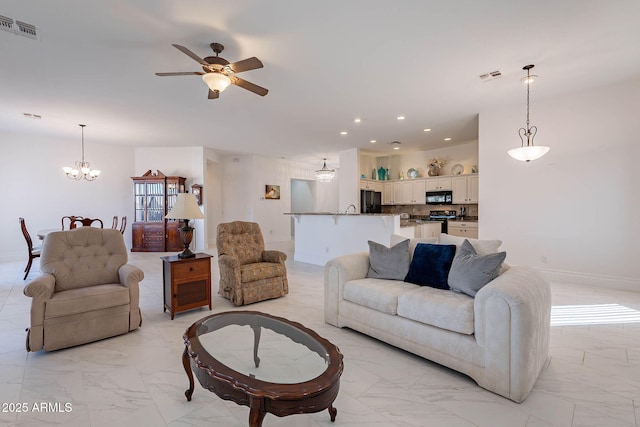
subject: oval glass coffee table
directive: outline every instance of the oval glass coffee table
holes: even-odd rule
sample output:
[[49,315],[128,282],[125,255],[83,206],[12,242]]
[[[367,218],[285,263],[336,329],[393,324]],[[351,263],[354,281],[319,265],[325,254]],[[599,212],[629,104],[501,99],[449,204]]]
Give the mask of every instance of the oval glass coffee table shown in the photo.
[[339,390],[339,382],[343,369],[343,357],[337,347],[311,330],[296,322],[254,311],[231,311],[211,315],[196,322],[187,329],[183,337],[185,344],[183,355],[183,365],[189,379],[189,389],[184,392],[190,402],[194,389],[193,373],[202,386],[222,398],[250,408],[249,426],[261,426],[267,412],[281,417],[293,414],[320,412],[327,408],[333,422],[338,411],[332,406]]

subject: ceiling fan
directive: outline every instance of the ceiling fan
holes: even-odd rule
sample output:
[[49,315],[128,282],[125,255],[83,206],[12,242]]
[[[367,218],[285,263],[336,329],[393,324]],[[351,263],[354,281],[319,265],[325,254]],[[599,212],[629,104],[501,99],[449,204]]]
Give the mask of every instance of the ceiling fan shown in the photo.
[[202,67],[203,71],[193,72],[174,72],[154,73],[158,76],[171,76],[200,75],[209,88],[208,99],[217,99],[219,95],[229,84],[233,84],[259,95],[264,96],[268,93],[267,89],[238,77],[234,74],[264,67],[263,64],[258,58],[253,57],[240,61],[231,63],[218,55],[224,50],[224,45],[217,43],[211,43],[210,46],[214,52],[215,56],[200,57],[187,48],[176,44],[171,44],[176,48],[199,63]]

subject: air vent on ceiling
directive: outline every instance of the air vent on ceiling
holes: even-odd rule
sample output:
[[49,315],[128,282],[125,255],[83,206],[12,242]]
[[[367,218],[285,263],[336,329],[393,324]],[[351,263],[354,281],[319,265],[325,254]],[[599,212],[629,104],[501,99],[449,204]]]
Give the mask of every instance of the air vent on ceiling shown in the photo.
[[14,34],[37,40],[39,37],[38,31],[36,26],[31,24],[16,20],[12,19],[12,18],[0,15],[0,30],[6,31]]
[[34,25],[26,23],[20,21],[16,21],[17,27],[18,27],[15,32],[19,35],[33,39],[37,39],[38,38],[37,29]]
[[502,77],[502,73],[497,70],[479,75],[479,78],[483,81],[488,81]]
[[3,30],[9,32],[14,33],[13,19],[0,15],[0,30]]

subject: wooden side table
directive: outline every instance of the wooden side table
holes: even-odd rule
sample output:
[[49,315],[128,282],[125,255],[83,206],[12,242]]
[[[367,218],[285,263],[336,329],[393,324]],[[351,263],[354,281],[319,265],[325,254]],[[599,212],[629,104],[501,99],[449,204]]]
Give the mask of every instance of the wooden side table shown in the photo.
[[211,290],[211,260],[212,256],[204,253],[196,253],[195,257],[182,259],[175,255],[171,256],[161,257],[163,261],[164,311],[170,310],[171,318],[173,321],[175,313],[184,311],[208,305],[210,310],[212,309]]

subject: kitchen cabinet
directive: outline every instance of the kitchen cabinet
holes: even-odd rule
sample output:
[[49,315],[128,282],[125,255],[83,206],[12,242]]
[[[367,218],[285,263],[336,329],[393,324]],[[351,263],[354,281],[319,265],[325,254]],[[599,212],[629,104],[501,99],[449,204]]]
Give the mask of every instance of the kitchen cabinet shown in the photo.
[[425,196],[426,188],[425,179],[415,179],[413,180],[408,180],[400,181],[401,187],[401,200],[400,204],[425,204]]
[[394,201],[394,194],[393,183],[391,182],[386,182],[383,184],[382,199],[382,204],[385,205],[391,205],[395,204]]
[[453,204],[461,204],[478,203],[478,194],[479,190],[478,181],[478,174],[466,176],[456,177],[451,179],[452,183],[452,200]]
[[383,182],[379,181],[375,181],[371,180],[361,179],[360,182],[360,189],[363,190],[368,190],[372,191],[381,192],[383,191]]
[[448,234],[461,237],[478,239],[478,223],[476,222],[448,221]]
[[435,191],[448,190],[452,190],[452,178],[432,178],[430,179],[426,179],[426,191]]
[[442,226],[440,222],[427,222],[419,225],[420,233],[419,231],[420,236],[415,237],[428,238],[439,238],[441,233]]

